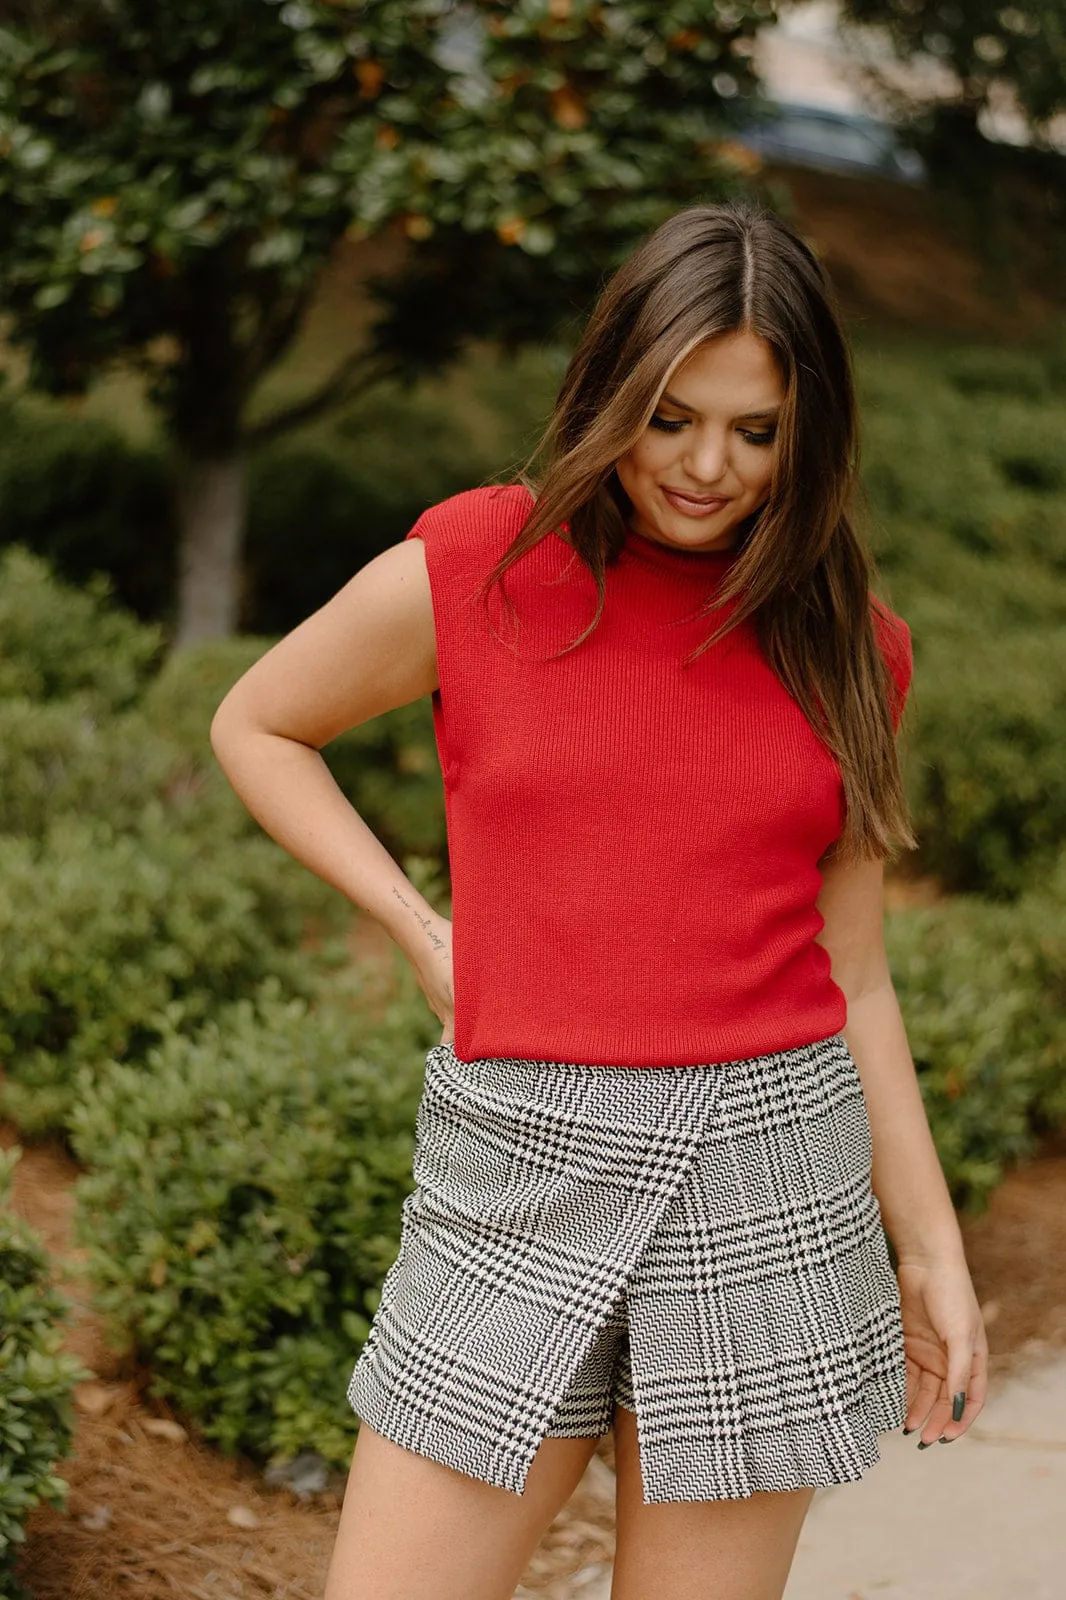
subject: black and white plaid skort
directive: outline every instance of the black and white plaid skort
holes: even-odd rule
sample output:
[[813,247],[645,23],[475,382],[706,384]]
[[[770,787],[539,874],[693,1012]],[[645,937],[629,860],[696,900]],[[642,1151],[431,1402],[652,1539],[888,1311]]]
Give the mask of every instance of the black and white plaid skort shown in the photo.
[[431,1049],[415,1128],[414,1191],[405,1199],[400,1247],[348,1388],[348,1403],[370,1427],[402,1446],[492,1484],[518,1493],[544,1436],[597,1436],[610,1427],[615,1402],[636,1412],[645,1502],[719,1499],[855,1480],[879,1459],[877,1434],[904,1422],[905,1368],[898,1293],[870,1180],[871,1134],[857,1068],[841,1036],[727,1065],[637,1069],[498,1059],[463,1062],[445,1044]]

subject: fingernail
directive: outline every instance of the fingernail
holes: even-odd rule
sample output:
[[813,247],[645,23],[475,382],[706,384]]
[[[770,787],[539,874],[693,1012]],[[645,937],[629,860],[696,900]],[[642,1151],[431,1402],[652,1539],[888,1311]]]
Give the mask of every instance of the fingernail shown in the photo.
[[965,1391],[959,1391],[953,1396],[952,1420],[958,1423],[962,1418],[966,1401],[966,1395]]
[[942,1444],[954,1442],[954,1439],[950,1439],[942,1435],[937,1442]]
[[904,1436],[908,1436],[912,1434],[917,1430],[914,1428],[904,1427],[902,1431]]
[[921,1451],[928,1448],[938,1441],[929,1441],[927,1442],[919,1442],[917,1449]]

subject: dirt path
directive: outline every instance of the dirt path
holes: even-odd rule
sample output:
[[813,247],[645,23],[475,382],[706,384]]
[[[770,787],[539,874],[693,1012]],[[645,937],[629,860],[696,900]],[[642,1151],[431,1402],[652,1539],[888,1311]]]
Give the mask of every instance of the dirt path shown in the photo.
[[[197,1600],[320,1600],[339,1509],[342,1478],[310,1503],[266,1486],[251,1462],[225,1460],[189,1435],[165,1406],[143,1398],[146,1373],[126,1370],[107,1349],[78,1281],[59,1277],[77,1309],[68,1344],[97,1376],[76,1391],[78,1418],[73,1454],[60,1469],[71,1485],[69,1516],[44,1507],[32,1516],[20,1577],[40,1600],[103,1600],[134,1595],[159,1600],[182,1596]],[[997,1376],[1043,1348],[1066,1345],[1066,1292],[1060,1266],[1066,1255],[1066,1144],[1065,1140],[1007,1179],[984,1216],[966,1223],[967,1245],[979,1296],[985,1308]],[[547,1600],[566,1600],[576,1592],[569,1578],[610,1559],[614,1547],[609,1436],[581,1487],[552,1527],[523,1581]],[[78,1168],[57,1146],[27,1146],[16,1173],[15,1206],[44,1238],[60,1268],[78,1257],[71,1244],[72,1184]],[[0,1146],[16,1143],[15,1129],[0,1126]]]

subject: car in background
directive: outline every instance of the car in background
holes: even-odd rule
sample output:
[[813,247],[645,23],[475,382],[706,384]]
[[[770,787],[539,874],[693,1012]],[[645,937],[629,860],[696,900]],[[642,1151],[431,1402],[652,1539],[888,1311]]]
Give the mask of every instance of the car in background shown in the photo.
[[736,142],[756,154],[763,161],[813,168],[820,171],[879,176],[906,184],[921,185],[926,181],[926,165],[919,153],[906,145],[892,125],[865,114],[845,112],[807,105],[777,102],[747,120],[733,136]]

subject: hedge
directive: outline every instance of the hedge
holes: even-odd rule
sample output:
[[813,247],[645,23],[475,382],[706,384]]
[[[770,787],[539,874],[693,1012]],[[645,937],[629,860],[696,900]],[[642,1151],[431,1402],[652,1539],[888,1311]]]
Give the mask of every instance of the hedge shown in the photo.
[[166,615],[177,577],[177,535],[172,484],[164,456],[156,447],[135,444],[110,422],[73,411],[65,405],[39,397],[0,396],[0,546],[21,544],[48,560],[72,583],[81,588],[95,573],[106,573],[121,602],[146,619]]
[[[6,953],[0,976],[0,1108],[28,1133],[63,1132],[72,1106],[76,1071],[114,1058],[136,1066],[168,1028],[190,1029],[273,974],[290,995],[305,994],[340,959],[344,901],[267,839],[233,793],[209,747],[210,718],[227,688],[271,643],[262,637],[227,640],[159,660],[159,633],[115,608],[103,584],[82,593],[54,580],[45,564],[17,550],[0,559],[0,637],[7,693],[0,693],[0,938]],[[400,711],[335,741],[326,756],[372,826],[401,857],[444,858],[443,802],[427,703]],[[311,933],[316,947],[313,957],[299,952]]]
[[1044,887],[1012,905],[999,905],[974,897],[954,897],[932,907],[896,912],[886,917],[886,938],[892,972],[934,1137],[954,1197],[961,1206],[979,1210],[1009,1165],[1031,1153],[1041,1133],[1066,1123],[1066,862],[1062,862]]
[[141,623],[114,603],[108,581],[100,576],[79,589],[55,579],[48,563],[17,545],[0,552],[0,695],[45,701],[81,695],[101,710],[114,711],[132,703],[143,687],[161,651],[162,633],[158,627]]
[[75,1153],[91,1170],[77,1182],[77,1232],[88,1253],[97,1309],[104,1313],[115,1347],[148,1359],[154,1394],[168,1397],[222,1449],[283,1460],[310,1446],[339,1466],[349,1459],[356,1423],[345,1399],[346,1374],[366,1336],[384,1274],[395,1253],[402,1201],[410,1187],[414,1123],[426,1051],[440,1029],[411,990],[390,1016],[372,1026],[352,1002],[318,1006],[284,999],[275,984],[230,1008],[191,1038],[172,1028],[150,1054],[147,1073],[117,1063],[95,1077],[84,1074],[72,1120]]
[[1039,883],[1056,859],[1066,834],[1066,627],[1033,627],[1011,638],[1008,649],[996,630],[923,631],[916,649],[914,735],[907,756],[907,777],[919,847],[918,868],[937,877],[945,888],[1008,899]]
[[39,1241],[11,1210],[10,1197],[13,1175],[22,1151],[16,1146],[0,1153],[0,1593],[8,1600],[32,1600],[17,1580],[15,1567],[29,1512],[44,1502],[63,1508],[69,1487],[54,1469],[69,1452],[73,1435],[72,1386],[93,1375],[63,1349],[63,1325],[69,1313],[69,1302],[50,1285],[48,1256]]
[[181,794],[178,752],[137,712],[112,714],[80,695],[66,700],[44,701],[21,697],[0,698],[0,834],[18,834],[39,840],[59,820],[69,816],[106,818],[114,828],[133,828],[151,801]]
[[1066,830],[1066,788],[1062,752],[1066,747],[1066,477],[1061,442],[1066,424],[1066,392],[1061,339],[1038,349],[939,346],[925,342],[864,351],[859,363],[865,417],[864,472],[876,549],[890,598],[911,624],[915,645],[915,674],[907,772],[920,845],[918,865],[952,890],[1009,899],[1039,884]]
[[0,970],[0,1111],[31,1135],[64,1128],[75,1099],[75,1072],[83,1065],[93,1068],[112,1056],[138,1064],[167,1027],[193,1028],[225,1002],[240,997],[271,973],[283,979],[290,992],[310,992],[312,972],[298,950],[308,908],[318,904],[318,883],[267,840],[223,841],[214,850],[174,829],[161,808],[144,815],[136,832],[118,832],[102,821],[61,818],[40,839],[4,838],[0,863],[0,946],[6,952]]

